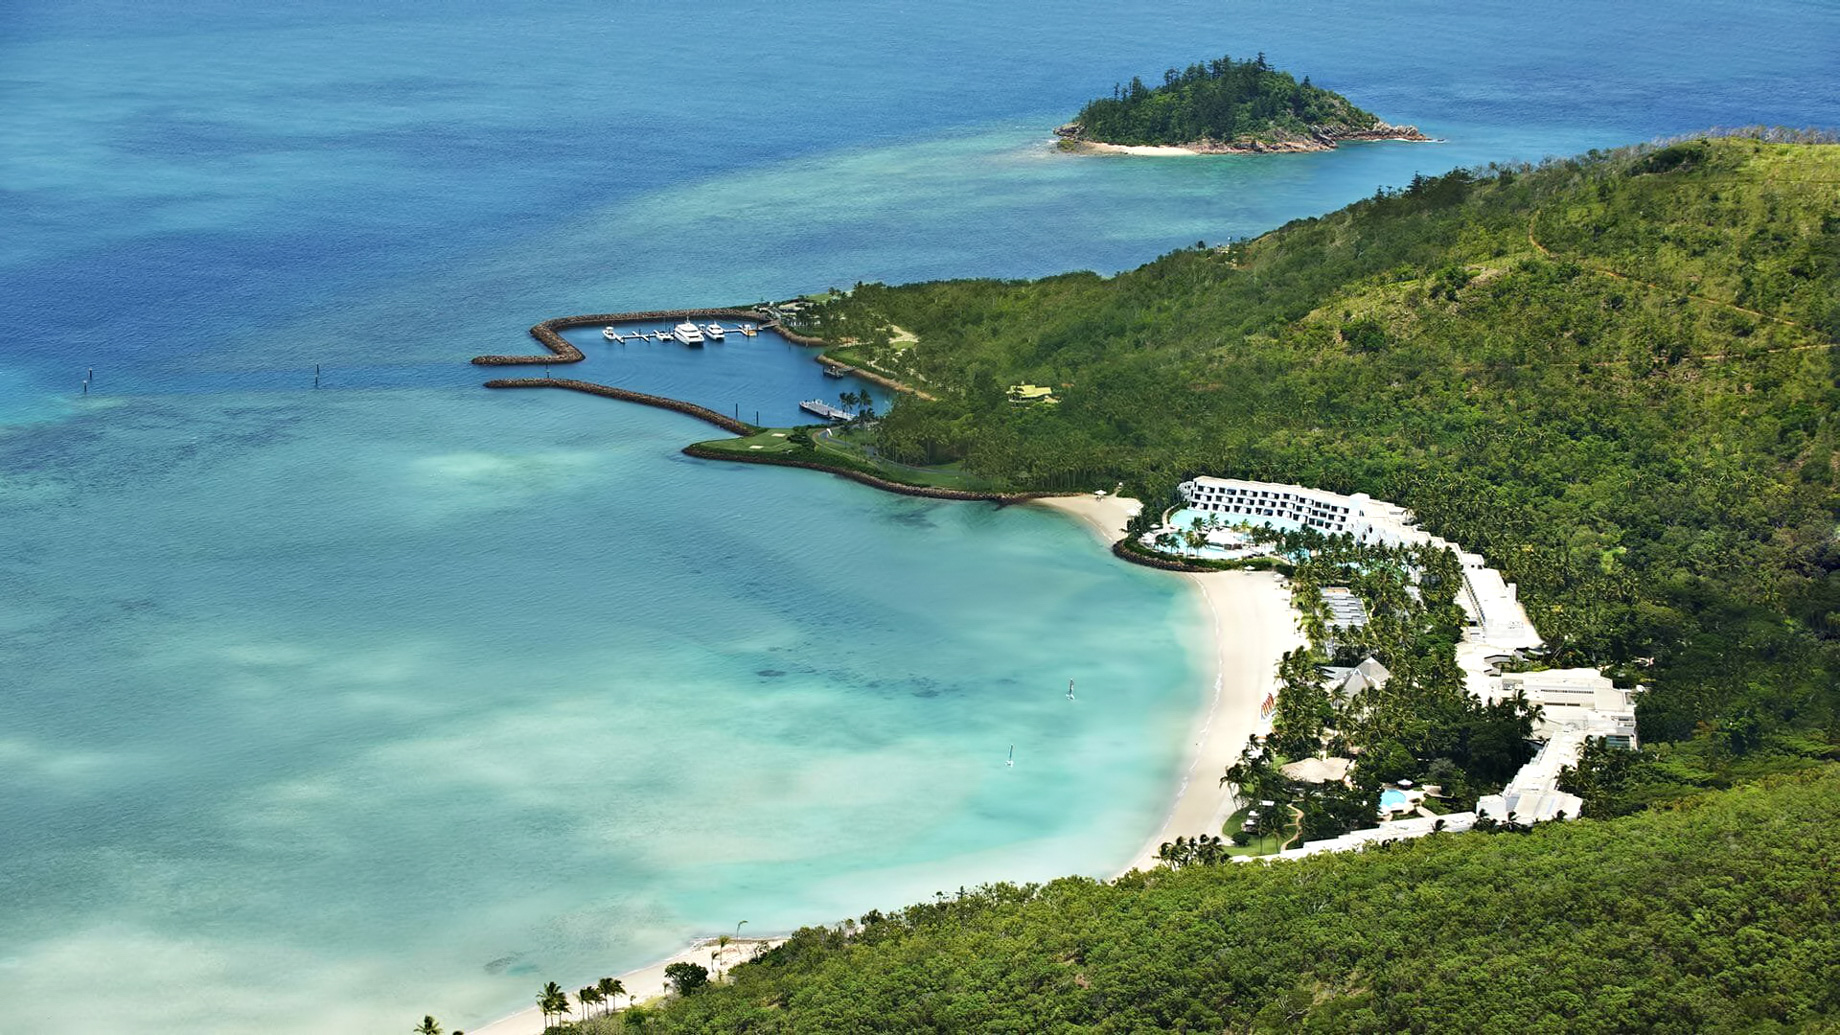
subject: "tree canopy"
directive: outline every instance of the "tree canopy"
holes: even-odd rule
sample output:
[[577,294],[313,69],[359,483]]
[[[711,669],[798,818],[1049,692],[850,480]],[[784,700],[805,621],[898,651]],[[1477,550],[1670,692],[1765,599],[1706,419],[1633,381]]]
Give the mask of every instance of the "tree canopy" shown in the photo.
[[1439,834],[1382,848],[1282,862],[1196,866],[1129,876],[1111,884],[1071,877],[1040,886],[993,885],[832,927],[805,928],[755,962],[735,967],[731,980],[651,1012],[644,1030],[663,1032],[958,1031],[988,1032],[1275,1031],[1336,1032],[1783,1031],[1840,1017],[1840,985],[1832,970],[1840,949],[1840,900],[1828,866],[1840,847],[1840,766],[1699,799],[1693,806],[1609,821],[1543,824],[1524,834]]
[[1116,144],[1191,144],[1207,141],[1224,145],[1319,140],[1382,127],[1377,116],[1356,107],[1344,97],[1269,66],[1262,53],[1252,60],[1235,61],[1229,56],[1183,69],[1168,68],[1160,85],[1148,86],[1139,77],[1115,87],[1111,97],[1095,99],[1083,107],[1072,123],[1079,139]]

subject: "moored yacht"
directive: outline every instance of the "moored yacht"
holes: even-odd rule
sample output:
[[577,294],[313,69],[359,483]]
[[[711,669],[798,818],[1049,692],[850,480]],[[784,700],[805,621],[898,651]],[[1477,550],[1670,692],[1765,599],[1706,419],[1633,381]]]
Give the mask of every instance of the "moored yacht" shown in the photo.
[[725,340],[725,330],[717,323],[713,322],[706,326],[705,330],[709,340],[719,342]]
[[619,341],[622,337],[614,326],[605,326],[602,332],[603,338],[610,341]]
[[676,326],[671,334],[681,343],[690,346],[700,346],[704,344],[704,336],[695,323],[688,321]]

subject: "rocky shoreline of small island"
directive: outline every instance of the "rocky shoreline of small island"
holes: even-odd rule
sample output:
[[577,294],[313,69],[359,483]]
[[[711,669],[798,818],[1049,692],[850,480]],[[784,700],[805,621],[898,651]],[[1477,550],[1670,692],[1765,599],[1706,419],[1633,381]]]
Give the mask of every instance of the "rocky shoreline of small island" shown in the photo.
[[1276,134],[1273,139],[1241,138],[1223,142],[1207,138],[1175,144],[1129,145],[1085,138],[1083,127],[1073,122],[1053,130],[1061,150],[1078,153],[1154,155],[1188,154],[1201,155],[1251,155],[1322,152],[1336,150],[1341,143],[1394,141],[1405,142],[1436,142],[1436,138],[1425,135],[1417,127],[1408,125],[1396,126],[1382,122],[1368,129],[1349,129],[1313,127],[1305,134],[1287,132]]

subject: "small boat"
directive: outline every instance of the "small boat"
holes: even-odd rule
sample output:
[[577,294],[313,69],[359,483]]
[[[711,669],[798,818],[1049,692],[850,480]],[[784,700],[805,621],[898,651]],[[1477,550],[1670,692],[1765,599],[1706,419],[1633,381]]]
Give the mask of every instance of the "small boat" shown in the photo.
[[1009,755],[1005,766],[1013,768],[1014,761],[1013,759],[1014,751],[1014,745],[1012,744],[1009,750]]
[[842,378],[846,376],[846,372],[841,367],[826,365],[822,368],[825,376],[833,378]]
[[725,330],[717,323],[712,323],[706,326],[705,331],[709,340],[719,342],[723,341],[725,337]]
[[674,327],[672,335],[676,340],[685,345],[695,347],[703,346],[705,340],[701,330],[692,322],[687,321]]
[[604,339],[611,341],[619,341],[623,340],[623,336],[612,326],[603,327],[602,335]]
[[1067,699],[1071,701],[1075,700],[1074,687],[1074,680],[1070,679],[1068,689],[1066,695]]

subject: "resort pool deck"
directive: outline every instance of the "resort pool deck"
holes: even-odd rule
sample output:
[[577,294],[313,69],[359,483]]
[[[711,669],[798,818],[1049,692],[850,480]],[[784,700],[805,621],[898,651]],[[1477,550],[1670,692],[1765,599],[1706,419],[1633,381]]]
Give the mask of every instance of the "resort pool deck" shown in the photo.
[[[1172,512],[1162,530],[1186,531],[1193,528],[1197,520],[1205,526],[1209,519],[1219,519],[1223,523],[1212,530],[1214,537],[1229,537],[1231,544],[1212,542],[1199,548],[1191,549],[1185,546],[1177,552],[1184,556],[1212,560],[1236,560],[1268,553],[1268,549],[1253,542],[1248,536],[1230,530],[1234,522],[1224,516],[1193,508],[1182,508]],[[1295,522],[1275,518],[1266,520],[1266,526],[1284,532],[1296,531],[1302,527]],[[1154,534],[1146,542],[1153,540]]]

